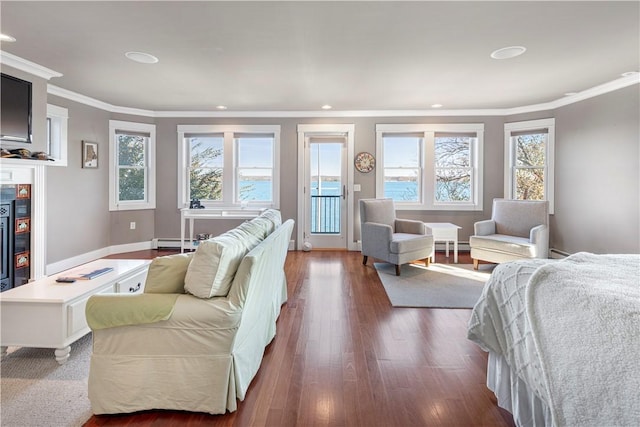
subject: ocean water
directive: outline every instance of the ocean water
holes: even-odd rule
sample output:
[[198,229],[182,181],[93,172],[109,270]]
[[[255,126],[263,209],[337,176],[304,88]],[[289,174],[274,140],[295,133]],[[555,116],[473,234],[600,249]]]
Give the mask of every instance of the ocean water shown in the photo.
[[[385,197],[391,198],[395,200],[410,200],[414,199],[417,191],[417,185],[415,182],[394,181],[385,183]],[[242,200],[253,201],[269,200],[271,192],[271,182],[267,181],[244,181],[242,184],[245,189],[241,196]],[[331,196],[341,195],[341,185],[337,182],[328,181],[322,183],[322,195]],[[311,195],[316,196],[320,193],[316,182],[311,183]]]

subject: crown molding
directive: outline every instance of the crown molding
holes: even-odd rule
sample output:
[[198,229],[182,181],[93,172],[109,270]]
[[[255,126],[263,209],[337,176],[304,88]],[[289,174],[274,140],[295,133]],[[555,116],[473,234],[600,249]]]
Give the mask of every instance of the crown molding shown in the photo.
[[640,74],[630,75],[585,90],[574,95],[563,97],[546,103],[534,104],[520,107],[488,109],[414,110],[360,110],[326,111],[322,110],[312,111],[170,111],[157,111],[118,106],[116,106],[48,83],[48,93],[110,112],[144,117],[161,118],[346,118],[369,117],[415,117],[472,116],[504,116],[552,110],[640,83]]
[[19,57],[4,51],[0,51],[0,64],[6,65],[37,76],[49,80],[54,77],[61,77],[63,74],[50,69]]

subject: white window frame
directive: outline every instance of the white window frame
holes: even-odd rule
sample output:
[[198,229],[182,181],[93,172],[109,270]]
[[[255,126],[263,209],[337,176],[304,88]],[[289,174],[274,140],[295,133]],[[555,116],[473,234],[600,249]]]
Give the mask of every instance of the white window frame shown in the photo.
[[516,162],[515,141],[512,137],[514,133],[540,130],[547,129],[547,139],[545,156],[544,175],[545,178],[544,187],[545,200],[549,201],[549,214],[554,214],[554,186],[555,126],[555,118],[544,119],[509,123],[505,123],[504,128],[505,157],[504,162],[504,197],[508,199],[515,199],[514,179],[515,163]]
[[[257,209],[268,208],[279,209],[280,191],[280,135],[281,129],[280,125],[177,125],[178,138],[178,198],[177,203],[178,209],[188,208],[190,201],[189,182],[188,175],[190,154],[189,145],[185,139],[185,134],[195,133],[200,134],[224,134],[224,151],[223,178],[224,184],[222,201],[201,201],[204,207],[210,209],[223,209],[227,211],[240,210],[246,208]],[[233,137],[237,134],[273,134],[273,172],[272,176],[273,198],[272,202],[264,201],[242,201],[237,198],[238,177],[237,154],[237,146]]]
[[[135,210],[155,209],[156,203],[156,126],[151,124],[112,120],[109,120],[109,127],[110,142],[109,147],[109,211]],[[148,143],[145,152],[146,170],[145,197],[145,201],[119,201],[119,181],[117,140],[116,131],[129,131],[133,133],[145,133],[149,134]]]
[[[400,210],[436,210],[459,211],[483,211],[483,156],[484,124],[475,124],[376,124],[376,162],[378,166],[376,170],[376,198],[384,198],[384,160],[383,135],[395,133],[403,134],[414,133],[421,133],[423,140],[421,165],[422,171],[419,199],[417,202],[409,202],[395,201],[396,208]],[[470,202],[439,202],[435,200],[436,175],[435,170],[435,136],[439,133],[462,133],[466,134],[475,133],[477,141],[470,147],[471,153],[472,178],[471,179],[472,197]]]
[[48,155],[54,161],[50,165],[59,166],[68,166],[67,154],[68,136],[68,109],[47,103],[47,119],[49,122],[48,138],[47,145],[49,146]]

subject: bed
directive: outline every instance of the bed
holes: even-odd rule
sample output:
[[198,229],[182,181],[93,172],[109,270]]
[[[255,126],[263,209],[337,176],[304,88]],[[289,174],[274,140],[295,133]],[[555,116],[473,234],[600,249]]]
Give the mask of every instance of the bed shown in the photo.
[[513,414],[516,424],[522,426],[640,426],[640,255],[598,255],[587,253],[578,253],[561,260],[534,259],[510,262],[496,266],[472,312],[468,327],[468,338],[488,352],[487,385],[495,394],[499,405]]

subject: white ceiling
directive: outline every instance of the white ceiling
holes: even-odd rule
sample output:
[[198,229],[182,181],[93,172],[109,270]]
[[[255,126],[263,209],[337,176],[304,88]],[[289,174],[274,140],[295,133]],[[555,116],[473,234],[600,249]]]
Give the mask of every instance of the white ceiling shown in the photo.
[[[331,104],[335,111],[362,111],[427,110],[437,102],[445,109],[507,109],[561,100],[566,92],[579,92],[620,78],[621,73],[640,70],[640,5],[639,1],[613,2],[389,2],[290,1],[286,2],[214,2],[124,1],[114,2],[0,2],[1,32],[17,38],[15,43],[2,43],[2,50],[64,74],[49,83],[112,105],[156,111],[215,111],[217,105],[228,105],[228,111],[318,111],[323,104]],[[526,54],[510,60],[493,60],[489,56],[494,49],[516,45],[526,46]],[[152,65],[134,63],[123,56],[126,51],[144,51],[159,57],[159,63]]]

